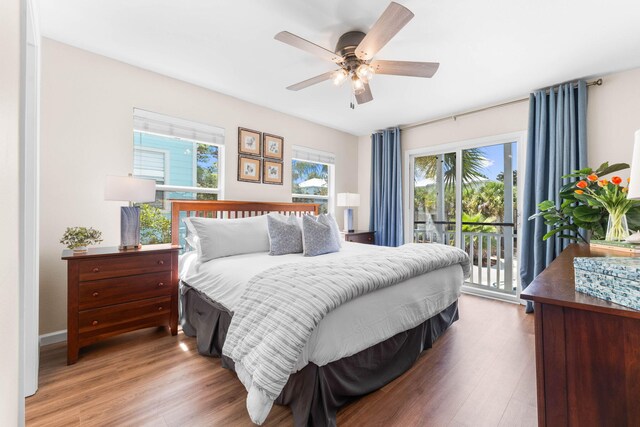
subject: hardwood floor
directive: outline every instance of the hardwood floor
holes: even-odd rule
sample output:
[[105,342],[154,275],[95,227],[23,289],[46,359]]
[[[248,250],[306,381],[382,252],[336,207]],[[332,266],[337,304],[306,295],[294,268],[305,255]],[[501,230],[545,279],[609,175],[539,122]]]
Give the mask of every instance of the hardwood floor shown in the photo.
[[[77,365],[66,366],[66,349],[64,344],[48,346],[41,351],[40,385],[38,393],[26,400],[26,421],[28,426],[120,426],[251,426],[245,407],[246,392],[233,373],[221,367],[219,359],[197,355],[195,340],[181,333],[172,337],[163,329],[148,329],[117,337],[91,346],[81,354]],[[381,389],[343,408],[338,415],[338,426],[378,425],[396,426],[536,426],[536,409],[533,316],[525,315],[521,306],[464,295],[460,299],[461,318],[419,360],[410,371]],[[289,408],[274,406],[265,425],[293,425]]]

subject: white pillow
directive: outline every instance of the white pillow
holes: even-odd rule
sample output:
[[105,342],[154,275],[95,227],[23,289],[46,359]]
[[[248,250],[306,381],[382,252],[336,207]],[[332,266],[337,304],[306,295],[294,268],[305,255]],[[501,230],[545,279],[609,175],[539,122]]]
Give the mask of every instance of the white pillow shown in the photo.
[[190,221],[194,228],[199,239],[199,261],[203,262],[222,257],[251,253],[269,251],[269,240],[267,220],[265,215],[235,219],[216,219],[191,217]]
[[186,227],[186,235],[185,240],[188,246],[192,249],[198,251],[198,256],[200,256],[200,251],[201,251],[199,243],[199,238],[195,229],[191,222],[191,218],[188,217],[183,219],[183,221]]

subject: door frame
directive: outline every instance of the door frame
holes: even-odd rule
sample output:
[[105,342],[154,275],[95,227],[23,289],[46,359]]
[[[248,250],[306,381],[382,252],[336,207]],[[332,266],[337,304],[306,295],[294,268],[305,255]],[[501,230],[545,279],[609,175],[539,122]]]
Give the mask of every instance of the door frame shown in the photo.
[[[22,46],[22,71],[21,96],[22,100],[21,123],[22,130],[20,160],[21,164],[20,185],[21,190],[20,205],[21,218],[20,231],[20,333],[21,337],[20,350],[20,398],[35,394],[38,388],[39,356],[39,223],[40,115],[40,77],[41,63],[40,56],[41,38],[37,8],[33,0],[24,0]],[[21,402],[20,415],[24,416],[24,398]]]
[[[414,158],[425,156],[456,152],[456,170],[462,170],[462,151],[466,149],[477,148],[493,145],[515,142],[517,147],[517,169],[521,184],[525,174],[525,158],[527,139],[527,130],[520,131],[465,140],[431,146],[408,150],[404,152],[404,170],[408,172],[404,176],[404,186],[407,190],[404,194],[405,213],[404,218],[404,242],[413,242],[414,200]],[[506,301],[523,303],[520,299],[521,287],[519,273],[517,277],[516,295],[512,296],[473,287],[463,286],[463,292]],[[522,220],[521,216],[522,208],[523,185],[518,185],[517,190],[517,214],[514,221],[521,230]],[[460,226],[462,215],[461,210],[456,208],[456,247],[460,246],[462,230]],[[456,207],[460,206],[462,198],[462,181],[461,174],[456,174]],[[520,260],[520,251],[521,243],[516,250],[515,259]]]

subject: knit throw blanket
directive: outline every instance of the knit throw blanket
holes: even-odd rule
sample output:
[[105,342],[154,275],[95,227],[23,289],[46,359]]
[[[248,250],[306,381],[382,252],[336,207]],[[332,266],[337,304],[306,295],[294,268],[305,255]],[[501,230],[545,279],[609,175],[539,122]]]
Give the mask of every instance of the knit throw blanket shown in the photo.
[[237,375],[248,391],[247,408],[254,423],[261,424],[266,418],[275,400],[281,392],[294,369],[302,351],[314,329],[327,314],[339,306],[361,295],[402,282],[413,277],[456,264],[461,264],[465,278],[469,276],[470,266],[468,255],[458,248],[437,244],[408,244],[397,248],[388,248],[375,254],[359,255],[332,261],[312,263],[290,263],[269,269],[252,278],[233,315],[223,349],[223,354],[233,359]]

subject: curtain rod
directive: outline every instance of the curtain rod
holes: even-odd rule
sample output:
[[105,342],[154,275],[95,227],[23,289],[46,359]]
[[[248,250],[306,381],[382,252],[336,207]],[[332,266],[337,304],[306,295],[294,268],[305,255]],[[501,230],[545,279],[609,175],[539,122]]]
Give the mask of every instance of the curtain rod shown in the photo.
[[[523,102],[529,100],[529,97],[526,97],[517,99],[476,109],[463,112],[456,114],[435,119],[408,125],[404,125],[398,126],[402,130],[407,130],[452,119],[455,121],[457,118],[489,110],[506,106]],[[602,77],[598,79],[587,83],[587,87],[594,86],[601,86],[603,83]],[[576,88],[578,83],[573,83]],[[547,92],[553,88],[547,88]]]

